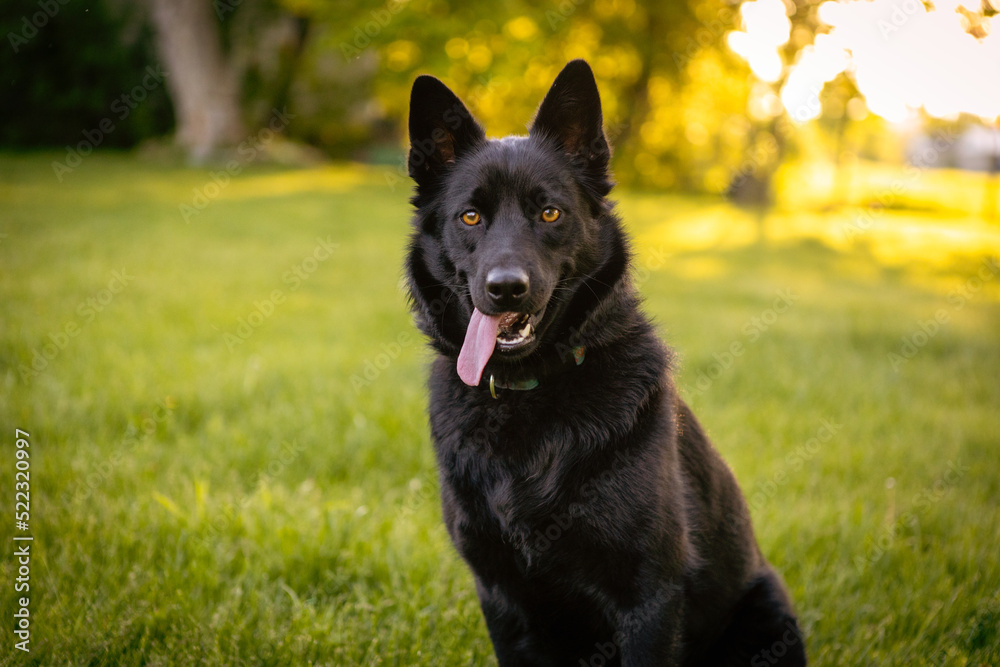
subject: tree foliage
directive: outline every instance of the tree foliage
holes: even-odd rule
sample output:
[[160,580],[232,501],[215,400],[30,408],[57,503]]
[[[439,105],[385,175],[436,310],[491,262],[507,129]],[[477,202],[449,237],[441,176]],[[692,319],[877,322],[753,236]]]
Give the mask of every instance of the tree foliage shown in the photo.
[[338,52],[345,68],[362,67],[372,59],[378,63],[371,87],[378,106],[368,109],[396,127],[404,126],[409,87],[416,74],[426,72],[440,77],[460,94],[491,134],[523,133],[536,105],[560,68],[571,58],[585,58],[592,63],[601,88],[608,134],[617,149],[615,168],[619,179],[657,186],[674,186],[721,191],[745,152],[749,128],[744,116],[748,84],[747,69],[721,45],[725,33],[735,28],[738,17],[732,6],[719,0],[692,0],[669,3],[629,0],[564,0],[558,3],[520,2],[461,3],[456,0],[386,0],[355,4],[317,0],[285,0],[286,6],[334,27],[315,48]]

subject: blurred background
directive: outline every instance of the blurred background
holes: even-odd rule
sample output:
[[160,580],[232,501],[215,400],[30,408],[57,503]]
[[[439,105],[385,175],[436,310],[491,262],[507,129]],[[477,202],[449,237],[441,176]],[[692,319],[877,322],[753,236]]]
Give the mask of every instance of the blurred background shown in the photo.
[[[39,2],[11,0],[0,11],[0,26],[8,44],[0,58],[4,89],[0,112],[0,145],[17,149],[45,147],[80,152],[80,141],[111,148],[179,147],[193,162],[209,160],[266,125],[275,109],[289,109],[296,117],[280,134],[310,156],[388,164],[401,163],[409,86],[417,73],[432,72],[456,89],[494,136],[522,132],[540,97],[567,60],[583,57],[592,63],[601,86],[608,132],[617,148],[614,169],[623,185],[726,195],[745,204],[767,203],[776,196],[776,176],[783,165],[808,166],[810,204],[870,203],[870,181],[891,166],[965,170],[971,188],[960,196],[923,202],[996,218],[1000,142],[999,37],[993,34],[997,7],[988,0],[828,2],[693,0],[663,3],[610,0],[461,5],[438,0],[339,3],[319,0],[236,0],[157,2]],[[147,66],[164,73],[134,99],[120,99],[139,84]],[[98,131],[105,116],[114,120],[113,132]]]
[[[613,194],[635,246],[634,280],[661,335],[677,352],[676,382],[741,482],[763,551],[786,579],[806,631],[810,656],[817,665],[1000,665],[1000,200],[1000,21],[997,0],[677,0],[573,0],[461,3],[450,0],[5,0],[0,6],[0,503],[0,542],[33,536],[28,591],[14,591],[21,563],[0,555],[0,629],[9,642],[16,610],[29,609],[29,651],[0,649],[0,664],[495,665],[469,574],[444,532],[426,413],[427,349],[410,321],[401,270],[409,226],[406,120],[410,84],[420,72],[438,76],[460,95],[491,136],[524,132],[538,103],[568,59],[586,58],[599,82],[617,186]],[[30,521],[15,524],[15,465],[30,465]],[[15,447],[15,428],[31,435]]]

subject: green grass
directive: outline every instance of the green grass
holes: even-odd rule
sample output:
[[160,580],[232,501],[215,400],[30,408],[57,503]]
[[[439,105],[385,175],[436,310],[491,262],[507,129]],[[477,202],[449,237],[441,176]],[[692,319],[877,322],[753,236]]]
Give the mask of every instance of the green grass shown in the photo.
[[[351,165],[305,171],[247,169],[186,224],[179,207],[211,182],[210,171],[151,166],[123,156],[96,154],[57,184],[46,156],[0,156],[0,422],[3,426],[0,541],[8,546],[0,560],[0,663],[60,665],[205,664],[494,664],[470,577],[444,532],[425,414],[426,351],[411,324],[399,282],[408,215],[406,182],[388,187],[385,172]],[[984,267],[985,253],[999,251],[995,226],[904,211],[887,211],[857,238],[834,243],[850,212],[778,213],[765,222],[769,240],[757,243],[754,219],[712,200],[625,193],[620,207],[638,241],[639,279],[648,310],[679,355],[678,382],[750,498],[761,548],[786,578],[807,632],[815,665],[1000,665],[1000,463],[1000,276]],[[31,433],[31,654],[11,651],[14,606],[13,485],[15,427]],[[905,359],[902,348],[938,310],[948,318]],[[904,225],[920,230],[924,245],[903,248],[891,230]],[[770,311],[780,290],[794,298],[784,312]],[[35,351],[52,356],[38,373],[30,370]],[[320,238],[338,246],[314,263]],[[948,229],[974,230],[955,242]]]

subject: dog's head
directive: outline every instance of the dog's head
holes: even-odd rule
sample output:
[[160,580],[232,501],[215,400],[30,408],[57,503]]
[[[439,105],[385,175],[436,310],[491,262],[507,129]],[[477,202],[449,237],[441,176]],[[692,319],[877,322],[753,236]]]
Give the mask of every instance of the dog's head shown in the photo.
[[416,183],[415,226],[407,266],[411,294],[419,324],[443,354],[458,355],[458,373],[465,383],[476,386],[487,364],[530,363],[531,356],[566,333],[569,326],[580,326],[585,312],[623,275],[627,258],[620,227],[605,198],[611,188],[608,167],[610,150],[603,131],[601,104],[594,76],[585,61],[575,60],[563,68],[542,102],[528,135],[490,140],[457,96],[438,79],[425,75],[417,78],[411,91],[409,173]]

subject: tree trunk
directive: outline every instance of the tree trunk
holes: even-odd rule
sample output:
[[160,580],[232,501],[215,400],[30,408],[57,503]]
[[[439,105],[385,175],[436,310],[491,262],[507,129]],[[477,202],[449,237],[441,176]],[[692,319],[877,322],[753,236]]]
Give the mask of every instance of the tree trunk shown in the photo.
[[283,109],[289,104],[289,98],[297,67],[305,50],[306,43],[310,25],[309,19],[304,17],[294,17],[294,38],[290,47],[282,49],[278,56],[280,66],[272,97],[272,103],[267,116],[260,121],[261,126],[267,123],[273,113],[273,109]]
[[219,27],[208,0],[150,0],[158,53],[166,73],[166,83],[173,102],[177,127],[176,138],[195,162],[203,162],[221,148],[239,143],[247,135],[241,117],[238,75],[223,53]]

